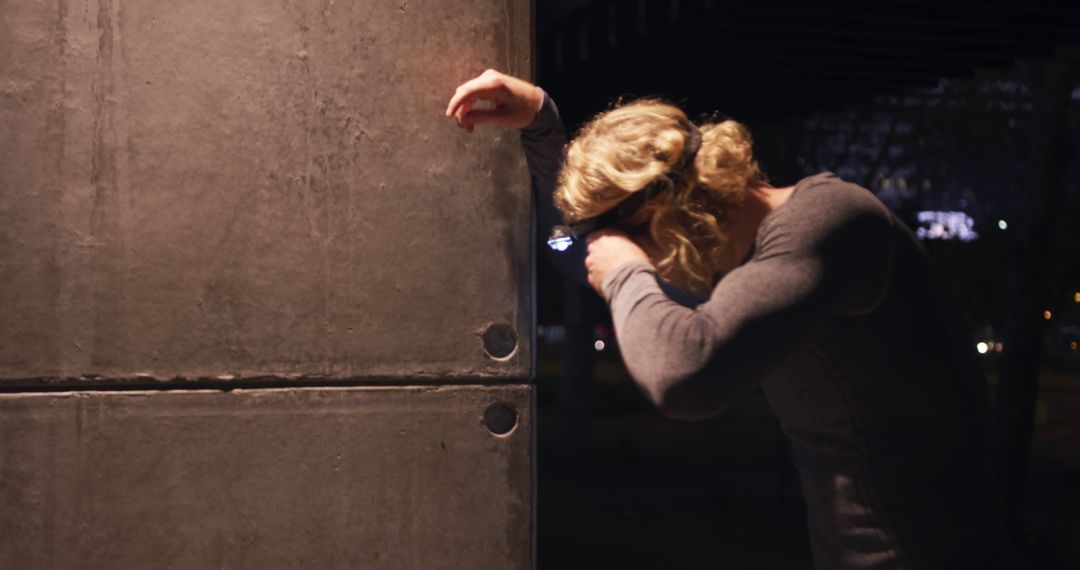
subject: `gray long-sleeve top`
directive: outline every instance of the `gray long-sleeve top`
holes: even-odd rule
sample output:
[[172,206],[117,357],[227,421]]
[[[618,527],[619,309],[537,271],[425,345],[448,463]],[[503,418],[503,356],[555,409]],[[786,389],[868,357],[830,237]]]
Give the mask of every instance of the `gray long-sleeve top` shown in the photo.
[[[915,236],[870,192],[826,172],[800,181],[788,200],[762,220],[750,258],[719,281],[708,299],[693,307],[675,301],[653,267],[643,262],[626,263],[607,276],[602,289],[611,310],[620,350],[631,376],[666,415],[685,419],[705,418],[719,413],[747,388],[760,383],[792,445],[806,501],[815,561],[818,568],[996,568],[1008,565],[988,475],[988,393],[964,337],[953,325],[950,308],[932,281],[927,256]],[[554,223],[548,208],[565,136],[550,100],[532,125],[523,131],[523,142],[538,194],[541,233]],[[581,275],[580,255],[566,257],[570,272]]]

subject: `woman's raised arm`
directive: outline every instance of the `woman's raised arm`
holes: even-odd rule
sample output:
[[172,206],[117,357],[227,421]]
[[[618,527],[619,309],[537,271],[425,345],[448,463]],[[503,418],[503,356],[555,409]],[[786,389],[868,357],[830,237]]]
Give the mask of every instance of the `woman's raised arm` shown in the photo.
[[[562,217],[555,207],[553,198],[561,165],[563,148],[567,141],[566,131],[555,104],[542,89],[526,81],[503,74],[494,70],[489,70],[459,86],[447,106],[446,115],[455,119],[459,127],[471,133],[476,125],[489,124],[499,127],[520,130],[522,146],[530,173],[536,211],[537,236],[542,242],[546,240],[552,228],[562,223]],[[584,263],[585,252],[584,243],[575,243],[568,251],[550,254],[549,260],[565,277],[582,285],[586,283]]]

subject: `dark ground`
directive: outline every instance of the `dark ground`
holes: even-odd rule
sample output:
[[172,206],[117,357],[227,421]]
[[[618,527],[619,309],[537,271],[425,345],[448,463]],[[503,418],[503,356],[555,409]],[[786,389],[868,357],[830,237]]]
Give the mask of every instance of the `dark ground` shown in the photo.
[[[706,568],[759,569],[810,569],[812,565],[798,478],[789,458],[790,450],[761,391],[751,392],[722,417],[703,422],[687,423],[668,420],[653,410],[632,384],[611,348],[598,354],[593,427],[586,456],[567,457],[567,447],[556,438],[558,357],[551,349],[540,352],[539,373],[539,569],[562,570],[607,568],[676,570]],[[1029,551],[1026,556],[1028,569],[1080,569],[1080,375],[1046,370],[1043,374],[1037,416],[1028,504]]]

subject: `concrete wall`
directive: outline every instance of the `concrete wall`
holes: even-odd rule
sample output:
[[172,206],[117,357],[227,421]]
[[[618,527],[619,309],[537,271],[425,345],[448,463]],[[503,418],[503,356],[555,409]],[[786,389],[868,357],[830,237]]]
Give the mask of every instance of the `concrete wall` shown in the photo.
[[[515,134],[488,130],[466,137],[441,115],[456,84],[489,67],[530,75],[531,7],[528,0],[328,1],[201,0],[185,1],[58,0],[0,2],[0,321],[0,384],[21,385],[77,381],[224,377],[416,379],[528,378],[532,358],[528,181]],[[498,361],[485,354],[481,334],[493,323],[508,325],[520,341],[512,357]]]
[[531,568],[533,559],[532,278],[529,189],[516,134],[486,130],[467,137],[441,115],[455,85],[489,67],[530,75],[531,7],[529,0],[292,0],[0,0],[0,538],[0,568]]
[[[529,569],[532,558],[532,476],[530,392],[529,387],[452,387],[436,388],[350,388],[207,391],[98,392],[0,395],[0,569],[265,569],[288,568],[345,569]],[[492,406],[513,410],[517,416],[500,427],[485,417]],[[504,435],[493,434],[485,423],[494,425]]]

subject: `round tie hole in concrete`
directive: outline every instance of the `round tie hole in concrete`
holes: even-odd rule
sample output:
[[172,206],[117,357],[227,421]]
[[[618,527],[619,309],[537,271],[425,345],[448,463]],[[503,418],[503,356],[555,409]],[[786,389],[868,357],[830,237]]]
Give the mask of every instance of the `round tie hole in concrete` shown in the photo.
[[515,353],[518,344],[517,335],[514,329],[508,325],[496,323],[489,326],[483,333],[482,338],[485,351],[489,357],[498,360],[504,360],[508,359]]
[[498,402],[488,406],[484,413],[483,422],[485,426],[493,435],[500,436],[508,436],[516,428],[518,421],[518,415],[516,410],[511,404],[504,402]]

